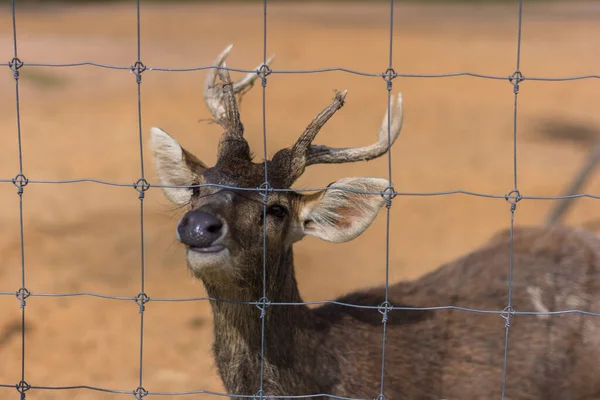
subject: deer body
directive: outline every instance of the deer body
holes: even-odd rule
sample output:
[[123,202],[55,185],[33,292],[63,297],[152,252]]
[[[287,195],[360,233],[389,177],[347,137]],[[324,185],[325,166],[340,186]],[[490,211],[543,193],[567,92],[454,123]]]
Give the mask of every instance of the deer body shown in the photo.
[[[262,388],[266,396],[334,395],[351,398],[374,399],[382,392],[389,399],[486,399],[501,398],[506,327],[509,322],[505,399],[600,399],[600,381],[596,377],[600,361],[600,319],[578,313],[555,315],[513,315],[509,312],[547,312],[576,309],[600,314],[600,240],[587,232],[556,226],[514,229],[514,270],[511,303],[508,298],[509,265],[509,234],[501,233],[481,248],[416,280],[390,285],[388,302],[397,307],[429,308],[449,305],[480,310],[496,310],[491,314],[452,309],[423,310],[395,309],[388,312],[385,352],[385,377],[381,380],[383,328],[381,306],[387,301],[383,287],[354,292],[338,301],[372,308],[355,308],[331,303],[314,308],[299,304],[285,305],[275,303],[302,303],[294,272],[293,244],[308,234],[330,242],[350,241],[366,230],[385,202],[382,194],[391,185],[387,180],[374,178],[345,178],[316,193],[304,195],[288,189],[310,164],[338,163],[368,160],[381,156],[398,137],[402,124],[402,104],[400,96],[390,116],[385,116],[376,144],[354,149],[336,149],[311,144],[321,128],[344,103],[346,93],[337,93],[332,103],[311,122],[294,145],[280,151],[265,163],[253,161],[244,135],[235,97],[259,76],[253,73],[233,84],[226,69],[207,73],[203,99],[216,120],[224,129],[215,166],[209,168],[158,127],[151,130],[158,175],[167,198],[187,209],[177,228],[178,239],[186,246],[188,266],[195,277],[202,280],[211,301],[214,317],[214,356],[219,373],[229,394],[253,396]],[[255,190],[264,182],[265,165],[273,192],[265,196]],[[222,67],[231,48],[226,49],[215,61],[215,67]],[[255,304],[264,297],[272,304],[262,303],[262,310]],[[502,314],[497,313],[509,304],[513,307]],[[215,82],[218,74],[223,84]]]
[[[369,399],[379,395],[381,371],[382,316],[377,309],[359,309],[331,304],[311,309],[305,306],[270,306],[266,314],[264,392],[274,395],[330,394],[345,397]],[[395,310],[389,312],[386,343],[385,394],[389,399],[481,399],[500,398],[506,321],[499,315],[446,309],[437,311]],[[509,330],[506,399],[591,399],[600,394],[600,382],[597,378],[600,355],[600,319],[579,314],[559,315],[512,315]],[[600,240],[586,232],[555,226],[516,229],[514,240],[514,278],[512,296],[513,310],[543,312],[575,309],[600,313]],[[389,302],[395,306],[430,307],[449,305],[484,310],[502,310],[508,302],[509,235],[506,231],[478,250],[447,264],[417,280],[390,285]],[[215,359],[228,392],[240,394],[257,392],[260,379],[261,336],[258,309],[252,306],[213,303],[215,319]],[[377,306],[385,302],[385,289],[381,287],[349,294],[338,300],[345,303]],[[267,295],[279,302],[302,302],[291,274]],[[263,294],[256,293],[238,301],[252,301]],[[208,293],[226,298],[228,293]]]

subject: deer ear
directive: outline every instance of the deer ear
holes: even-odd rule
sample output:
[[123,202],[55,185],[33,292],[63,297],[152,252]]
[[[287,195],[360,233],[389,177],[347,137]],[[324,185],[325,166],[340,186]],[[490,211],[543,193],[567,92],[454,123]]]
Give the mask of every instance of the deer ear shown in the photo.
[[[312,195],[303,196],[299,212],[304,234],[314,236],[330,242],[344,242],[352,240],[365,231],[375,218],[379,210],[385,202],[381,194],[389,185],[388,180],[376,178],[344,178],[331,185],[328,189]],[[375,194],[365,194],[360,192],[369,192]]]
[[[155,165],[159,181],[161,185],[170,186],[187,186],[200,183],[199,181],[202,171],[208,167],[193,155],[181,147],[177,141],[161,129],[154,127],[151,130],[151,144],[154,154]],[[164,187],[163,191],[168,199],[177,204],[185,204],[190,201],[192,194],[192,189],[188,188],[170,188]]]

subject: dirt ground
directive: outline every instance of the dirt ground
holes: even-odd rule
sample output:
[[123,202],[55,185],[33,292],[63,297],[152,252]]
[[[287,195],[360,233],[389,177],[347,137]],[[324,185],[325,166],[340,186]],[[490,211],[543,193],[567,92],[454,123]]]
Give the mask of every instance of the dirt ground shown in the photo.
[[[395,79],[394,92],[403,91],[406,123],[393,151],[393,178],[397,191],[426,192],[460,189],[502,195],[513,188],[513,90],[509,81],[458,77],[439,79]],[[72,179],[86,177],[132,184],[140,175],[135,78],[127,71],[88,67],[52,68],[22,68],[21,109],[24,174],[31,179]],[[32,183],[26,187],[23,195],[25,244],[26,286],[32,293],[68,293],[83,291],[131,297],[140,291],[139,201],[135,190],[88,183],[53,185]],[[139,313],[135,302],[84,297],[34,298],[27,300],[26,321],[25,380],[35,386],[89,385],[124,390],[136,389],[139,377]],[[464,71],[507,76],[516,69],[517,6],[424,6],[396,5],[393,50],[395,71],[403,73],[438,73]],[[523,195],[558,195],[583,161],[588,146],[600,130],[598,79],[566,82],[522,82],[519,98],[518,141],[518,186]],[[289,4],[269,5],[267,52],[276,54],[275,69],[342,67],[378,73],[388,66],[389,10],[387,4]],[[509,225],[509,205],[503,200],[455,195],[430,197],[397,197],[391,210],[390,280],[412,279],[482,244],[492,233]],[[240,5],[142,5],[141,54],[146,66],[179,67],[206,65],[229,43],[235,43],[229,66],[253,69],[262,59],[262,5]],[[387,93],[383,79],[332,72],[302,75],[270,75],[267,88],[267,126],[269,154],[292,143],[316,113],[330,101],[334,89],[348,89],[347,105],[321,131],[319,142],[338,147],[365,145],[374,140],[386,107]],[[131,5],[19,8],[17,14],[19,57],[26,63],[91,61],[128,66],[136,60],[135,8]],[[144,330],[143,386],[150,391],[224,390],[214,369],[211,353],[212,331],[210,308],[206,302],[165,303],[151,302],[146,306]],[[523,75],[553,77],[597,73],[600,62],[600,7],[595,3],[525,5],[521,65]],[[331,244],[308,238],[296,246],[298,282],[305,300],[327,300],[358,288],[385,282],[385,218],[382,212],[368,232],[349,244]],[[199,120],[209,117],[200,97],[204,72],[146,72],[141,86],[144,142],[151,126],[161,126],[210,165],[214,161],[220,128]],[[186,271],[182,249],[173,236],[178,216],[158,189],[150,189],[145,200],[146,292],[150,297],[196,297],[205,295],[202,283],[193,281]],[[15,291],[22,285],[17,188],[0,182],[0,291]],[[0,384],[16,384],[20,379],[21,351],[19,302],[11,295],[0,296]],[[18,173],[13,74],[6,68],[0,79],[0,178],[10,179]],[[349,165],[311,167],[296,187],[319,187],[345,176],[387,176],[387,159]],[[260,88],[243,98],[242,115],[248,139],[256,154],[261,156],[262,120]],[[581,200],[567,217],[566,223],[597,229],[600,212],[594,200]],[[31,390],[27,399],[99,399],[128,398],[124,395],[77,390],[64,392]],[[528,200],[520,202],[515,216],[518,225],[541,223],[553,202]],[[10,12],[5,6],[0,9],[0,52],[5,62],[13,57]],[[144,144],[144,160],[149,182],[156,182],[149,150]],[[596,194],[600,179],[597,175],[584,190]],[[14,389],[0,388],[0,398],[17,398]]]

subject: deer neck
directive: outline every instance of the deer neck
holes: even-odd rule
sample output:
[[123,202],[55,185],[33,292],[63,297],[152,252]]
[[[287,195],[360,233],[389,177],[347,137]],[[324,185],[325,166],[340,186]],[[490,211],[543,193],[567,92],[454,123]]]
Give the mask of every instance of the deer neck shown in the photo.
[[[227,390],[231,393],[254,394],[258,389],[260,380],[262,347],[264,342],[264,363],[263,380],[270,383],[286,381],[282,374],[298,374],[295,370],[304,363],[299,358],[298,349],[303,349],[303,354],[315,357],[318,352],[309,351],[317,344],[318,331],[322,331],[323,321],[317,319],[308,307],[304,305],[285,306],[277,305],[268,305],[263,311],[255,304],[238,304],[255,302],[263,297],[262,273],[255,281],[254,287],[243,290],[220,290],[205,284],[209,297],[229,301],[211,301],[214,317],[214,331],[215,337],[214,348],[216,363]],[[293,263],[293,255],[291,249],[278,260],[269,259],[267,265],[267,276],[266,297],[271,303],[290,302],[302,302],[295,277]],[[285,388],[271,386],[268,390],[270,395]],[[264,323],[264,341],[263,340],[263,321]]]

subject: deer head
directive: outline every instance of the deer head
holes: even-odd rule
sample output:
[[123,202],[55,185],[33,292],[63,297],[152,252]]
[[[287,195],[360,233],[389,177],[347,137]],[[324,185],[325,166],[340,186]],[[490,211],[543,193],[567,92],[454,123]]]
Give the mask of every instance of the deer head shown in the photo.
[[[364,194],[356,192],[381,193],[389,184],[387,180],[375,178],[344,178],[330,185],[327,190],[305,195],[290,190],[271,192],[266,199],[266,214],[261,193],[255,190],[265,181],[265,162],[253,162],[236,103],[236,95],[253,84],[258,75],[254,72],[232,84],[228,70],[220,68],[209,69],[204,86],[204,100],[216,121],[224,130],[218,146],[218,159],[214,167],[209,167],[178,144],[176,140],[159,128],[152,128],[151,137],[158,177],[165,194],[172,202],[188,207],[177,228],[177,238],[186,246],[189,269],[208,286],[242,290],[262,285],[263,245],[263,229],[266,233],[268,275],[276,278],[288,273],[284,264],[291,263],[291,246],[308,234],[330,242],[344,242],[356,238],[371,224],[385,200],[378,194]],[[386,114],[376,143],[360,148],[334,148],[312,144],[316,135],[333,114],[343,106],[347,92],[338,92],[331,103],[311,122],[293,146],[280,150],[266,163],[269,185],[275,189],[289,189],[302,174],[307,166],[323,163],[335,164],[375,159],[388,151],[388,118]],[[400,94],[392,115],[390,136],[392,144],[398,136],[402,125],[402,104]],[[230,46],[214,62],[214,67],[224,67]],[[216,83],[217,74],[222,83]]]

